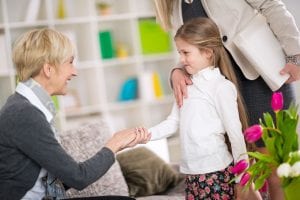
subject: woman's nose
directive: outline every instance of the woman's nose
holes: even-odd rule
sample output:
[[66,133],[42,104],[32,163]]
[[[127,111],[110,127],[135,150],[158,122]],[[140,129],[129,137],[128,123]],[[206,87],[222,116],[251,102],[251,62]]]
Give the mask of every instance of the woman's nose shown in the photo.
[[72,76],[77,76],[77,70],[74,66],[73,68],[72,72]]

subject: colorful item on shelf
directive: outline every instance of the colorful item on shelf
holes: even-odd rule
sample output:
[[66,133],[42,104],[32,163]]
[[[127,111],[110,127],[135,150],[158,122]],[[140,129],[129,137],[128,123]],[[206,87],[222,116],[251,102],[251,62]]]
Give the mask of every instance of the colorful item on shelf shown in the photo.
[[102,15],[110,15],[112,11],[111,10],[111,5],[105,2],[99,2],[101,3],[97,3],[96,6],[99,14]]
[[58,19],[64,19],[66,17],[66,13],[65,4],[64,0],[58,0],[57,16]]
[[122,86],[119,96],[118,100],[123,101],[133,100],[137,98],[137,96],[138,82],[136,77],[132,78],[130,78],[125,81]]
[[107,59],[114,58],[115,56],[114,44],[112,36],[111,31],[107,30],[108,31],[100,31],[99,34],[99,39],[101,51],[101,55],[103,59]]
[[163,95],[163,91],[162,84],[160,78],[160,74],[159,76],[158,72],[153,72],[152,76],[153,86],[154,92],[154,96],[157,98],[161,98]]
[[141,45],[142,53],[145,54],[149,54],[160,53],[169,52],[172,50],[171,46],[171,42],[169,33],[164,31],[156,22],[156,20],[152,18],[148,19],[140,19],[139,22],[139,29],[141,41]]
[[117,58],[124,58],[128,57],[128,49],[126,45],[121,43],[118,43],[117,46],[116,50],[116,54]]

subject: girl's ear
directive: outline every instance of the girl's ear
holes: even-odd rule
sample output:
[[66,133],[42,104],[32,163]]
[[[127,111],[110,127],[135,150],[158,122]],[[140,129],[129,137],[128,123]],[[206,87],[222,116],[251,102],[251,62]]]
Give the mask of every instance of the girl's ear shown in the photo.
[[210,60],[211,59],[213,58],[213,52],[214,54],[213,49],[207,49],[209,48],[205,49],[204,50],[206,58]]

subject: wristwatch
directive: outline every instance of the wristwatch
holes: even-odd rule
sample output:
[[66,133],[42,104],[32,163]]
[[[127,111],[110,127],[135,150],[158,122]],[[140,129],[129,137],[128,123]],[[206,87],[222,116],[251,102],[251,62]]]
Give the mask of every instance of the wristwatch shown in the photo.
[[292,63],[298,66],[300,66],[300,54],[296,55],[290,56],[286,56],[286,63]]

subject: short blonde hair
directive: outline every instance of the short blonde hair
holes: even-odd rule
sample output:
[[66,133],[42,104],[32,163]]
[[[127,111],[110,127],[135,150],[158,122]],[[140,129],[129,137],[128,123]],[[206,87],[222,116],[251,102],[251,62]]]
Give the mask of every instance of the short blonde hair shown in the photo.
[[61,33],[55,30],[47,28],[42,29],[37,29],[29,31],[20,36],[16,41],[13,50],[12,56],[13,62],[15,66],[17,75],[20,81],[25,81],[32,77],[36,76],[40,71],[42,69],[43,65],[47,63],[51,65],[56,66],[65,62],[67,58],[73,56],[75,50],[73,45],[68,37]]

